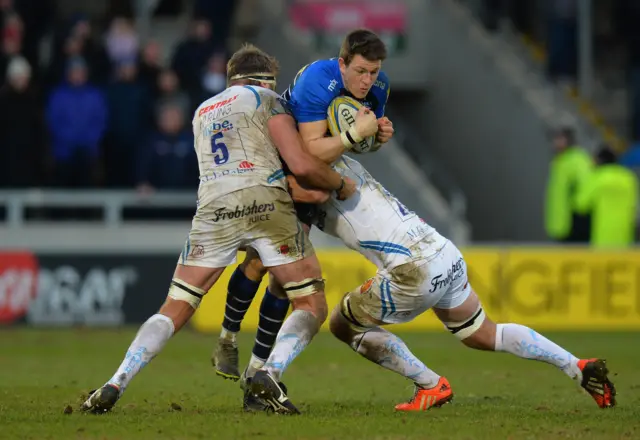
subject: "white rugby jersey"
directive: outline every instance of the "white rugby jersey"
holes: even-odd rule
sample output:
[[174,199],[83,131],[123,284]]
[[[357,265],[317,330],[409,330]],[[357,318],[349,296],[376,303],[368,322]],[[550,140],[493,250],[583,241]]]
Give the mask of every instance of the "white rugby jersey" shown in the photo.
[[358,162],[345,155],[334,164],[335,169],[344,176],[351,178],[358,185],[358,192],[345,201],[338,201],[334,195],[328,202],[322,205],[317,227],[324,232],[340,239],[350,248],[362,254],[380,269],[391,269],[406,262],[427,258],[435,254],[443,247],[447,240],[417,215],[408,209],[371,176],[367,170]]
[[199,203],[237,190],[259,185],[280,187],[286,190],[286,183],[278,152],[268,133],[267,122],[272,115],[284,113],[285,109],[280,101],[280,96],[274,91],[256,86],[232,86],[219,94],[203,102],[196,111],[192,122],[195,141],[195,148],[199,162],[200,176]]

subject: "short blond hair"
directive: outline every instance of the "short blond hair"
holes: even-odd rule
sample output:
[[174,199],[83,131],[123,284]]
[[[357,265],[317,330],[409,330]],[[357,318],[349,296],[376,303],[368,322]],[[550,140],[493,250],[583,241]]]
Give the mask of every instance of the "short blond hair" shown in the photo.
[[276,76],[279,72],[279,63],[275,58],[253,45],[248,43],[243,45],[240,49],[233,54],[227,65],[227,80],[232,81],[234,77],[260,73],[267,73]]

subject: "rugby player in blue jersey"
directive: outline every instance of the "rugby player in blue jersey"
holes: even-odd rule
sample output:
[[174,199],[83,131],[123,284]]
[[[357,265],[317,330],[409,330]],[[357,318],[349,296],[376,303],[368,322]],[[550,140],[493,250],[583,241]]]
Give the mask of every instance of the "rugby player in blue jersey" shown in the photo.
[[[354,30],[346,36],[341,47],[339,57],[316,61],[300,69],[291,85],[282,95],[298,124],[299,131],[309,152],[331,164],[364,138],[375,135],[378,143],[386,143],[393,135],[393,125],[384,113],[390,89],[388,77],[381,71],[382,63],[387,54],[385,45],[375,33],[367,30]],[[233,274],[229,283],[224,319],[218,345],[212,356],[212,362],[218,375],[235,380],[240,379],[236,334],[266,272],[260,261],[258,254],[252,249],[247,249],[247,255],[244,261]],[[260,321],[251,360],[242,377],[242,385],[264,366],[289,308],[289,299],[279,298],[267,289],[260,308]],[[308,343],[327,317],[327,301],[323,298],[309,298],[314,314],[295,310],[284,324],[302,337],[281,346],[282,360],[275,373],[283,371],[293,359]],[[338,136],[327,136],[327,110],[333,99],[341,95],[352,96],[367,106],[358,113],[354,127]],[[309,228],[314,220],[317,204],[327,201],[327,192],[310,190],[299,191],[300,187],[290,174],[285,164],[284,172],[287,176],[300,220]],[[251,396],[245,393],[245,409],[251,404]]]

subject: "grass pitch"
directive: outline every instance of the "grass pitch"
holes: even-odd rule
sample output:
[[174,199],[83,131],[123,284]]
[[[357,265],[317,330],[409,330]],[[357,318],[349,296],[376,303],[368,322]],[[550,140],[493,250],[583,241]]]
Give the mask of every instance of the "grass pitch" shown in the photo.
[[[46,330],[10,329],[0,332],[0,438],[5,439],[322,439],[582,439],[640,439],[640,333],[561,333],[548,335],[579,357],[599,356],[607,359],[618,391],[618,408],[602,411],[564,375],[551,366],[502,354],[476,352],[465,348],[454,338],[444,333],[411,333],[401,335],[418,356],[432,368],[449,379],[455,392],[454,404],[422,413],[394,413],[394,404],[412,397],[411,384],[402,378],[362,359],[326,333],[321,334],[293,364],[284,376],[291,398],[305,414],[295,417],[242,413],[239,384],[215,376],[208,360],[216,337],[186,331],[177,335],[166,348],[132,383],[112,413],[102,416],[82,415],[78,410],[81,395],[105,382],[116,369],[136,329],[108,330]],[[253,335],[245,334],[240,338],[242,358],[248,360]],[[70,414],[64,412],[69,404],[74,411]]]

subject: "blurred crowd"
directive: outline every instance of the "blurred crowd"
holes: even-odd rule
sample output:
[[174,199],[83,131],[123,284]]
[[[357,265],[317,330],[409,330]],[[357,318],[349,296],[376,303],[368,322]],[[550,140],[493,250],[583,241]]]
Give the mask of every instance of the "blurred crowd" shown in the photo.
[[[132,14],[120,14],[108,17],[100,25],[86,15],[76,14],[56,19],[56,2],[52,0],[0,0],[0,83],[0,189],[38,186],[72,188],[101,187],[109,188],[174,189],[197,187],[197,164],[192,144],[191,116],[200,102],[224,89],[230,23],[236,2],[232,0],[197,1],[187,35],[174,46],[173,53],[164,55],[160,42],[141,38]],[[51,41],[46,56],[42,55],[43,38]]]
[[553,133],[552,140],[554,155],[550,165],[546,197],[545,222],[546,231],[549,238],[561,243],[588,244],[600,248],[621,248],[631,246],[638,241],[637,219],[640,193],[639,175],[640,169],[635,161],[637,154],[630,151],[619,157],[612,149],[604,144],[591,158],[588,152],[577,143],[575,131],[569,127],[563,127]]

